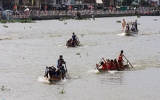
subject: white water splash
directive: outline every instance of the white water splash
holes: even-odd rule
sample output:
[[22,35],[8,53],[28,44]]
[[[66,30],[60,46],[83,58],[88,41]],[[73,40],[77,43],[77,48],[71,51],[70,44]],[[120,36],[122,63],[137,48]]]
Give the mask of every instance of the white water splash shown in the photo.
[[121,36],[125,36],[127,34],[125,33],[121,33],[117,35]]
[[107,71],[111,74],[114,74],[115,73],[120,71]]
[[37,79],[39,82],[50,83],[45,77],[38,77]]
[[100,72],[96,69],[92,69],[87,72],[89,73],[98,73]]

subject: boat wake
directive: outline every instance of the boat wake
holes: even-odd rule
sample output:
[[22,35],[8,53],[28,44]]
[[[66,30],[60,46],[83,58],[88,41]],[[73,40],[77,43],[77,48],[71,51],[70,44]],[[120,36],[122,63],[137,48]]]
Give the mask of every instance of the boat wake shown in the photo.
[[126,36],[126,33],[119,33],[121,34],[117,34],[120,36]]
[[100,72],[96,69],[92,69],[87,72],[89,73],[98,73]]
[[49,81],[44,77],[38,77],[37,79],[39,82],[52,84],[57,85],[61,85],[67,82],[69,80],[66,78],[62,79],[64,80],[56,81]]
[[8,36],[0,36],[0,40],[12,40],[12,38]]
[[38,79],[37,79],[39,82],[50,83],[45,77],[38,77]]
[[107,71],[111,74],[113,74],[120,71],[114,70],[116,71]]

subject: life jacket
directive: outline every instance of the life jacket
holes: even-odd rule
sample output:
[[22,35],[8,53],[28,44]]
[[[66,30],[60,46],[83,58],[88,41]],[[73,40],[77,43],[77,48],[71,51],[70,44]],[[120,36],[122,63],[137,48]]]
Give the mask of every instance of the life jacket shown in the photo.
[[113,62],[110,63],[111,69],[116,69],[116,68]]
[[120,54],[118,58],[118,60],[122,62],[123,60],[122,56],[124,55]]
[[107,68],[108,70],[111,69],[111,62],[108,62],[107,64]]

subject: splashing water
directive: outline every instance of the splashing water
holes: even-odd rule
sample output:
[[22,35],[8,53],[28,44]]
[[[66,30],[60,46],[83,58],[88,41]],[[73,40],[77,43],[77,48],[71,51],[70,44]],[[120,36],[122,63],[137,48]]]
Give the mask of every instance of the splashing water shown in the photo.
[[45,77],[38,77],[38,79],[37,79],[39,82],[50,83]]

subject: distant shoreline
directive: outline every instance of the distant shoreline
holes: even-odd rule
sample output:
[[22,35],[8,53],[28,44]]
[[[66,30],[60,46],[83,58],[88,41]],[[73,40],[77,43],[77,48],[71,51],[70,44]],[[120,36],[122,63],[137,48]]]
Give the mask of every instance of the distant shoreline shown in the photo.
[[[145,16],[158,16],[160,15],[155,15],[149,14],[151,15],[147,14],[138,14],[132,13],[129,13],[125,14],[94,14],[94,18],[98,18],[109,17],[116,17],[131,16],[138,16],[136,17]],[[51,15],[43,16],[45,15],[41,16],[32,16],[31,19],[34,20],[43,20],[58,19],[64,18],[69,19],[74,19],[75,16],[71,15],[67,15],[64,14],[60,15]],[[84,14],[86,15],[82,15],[81,14],[80,19],[91,18],[92,18],[92,14]]]
[[17,20],[21,19],[24,20],[28,19],[33,20],[42,20],[59,19],[63,18],[68,19],[81,19],[94,18],[92,17],[97,18],[110,17],[114,17],[131,16],[138,16],[136,17],[145,16],[160,16],[160,12],[159,10],[143,11],[136,11],[132,10],[126,11],[100,11],[102,10],[96,11],[87,10],[84,10],[80,11],[66,11],[68,12],[64,11],[31,11],[28,13],[21,13],[23,14],[19,13],[20,14],[15,13],[15,14],[8,17],[12,17],[9,19],[19,19]]

